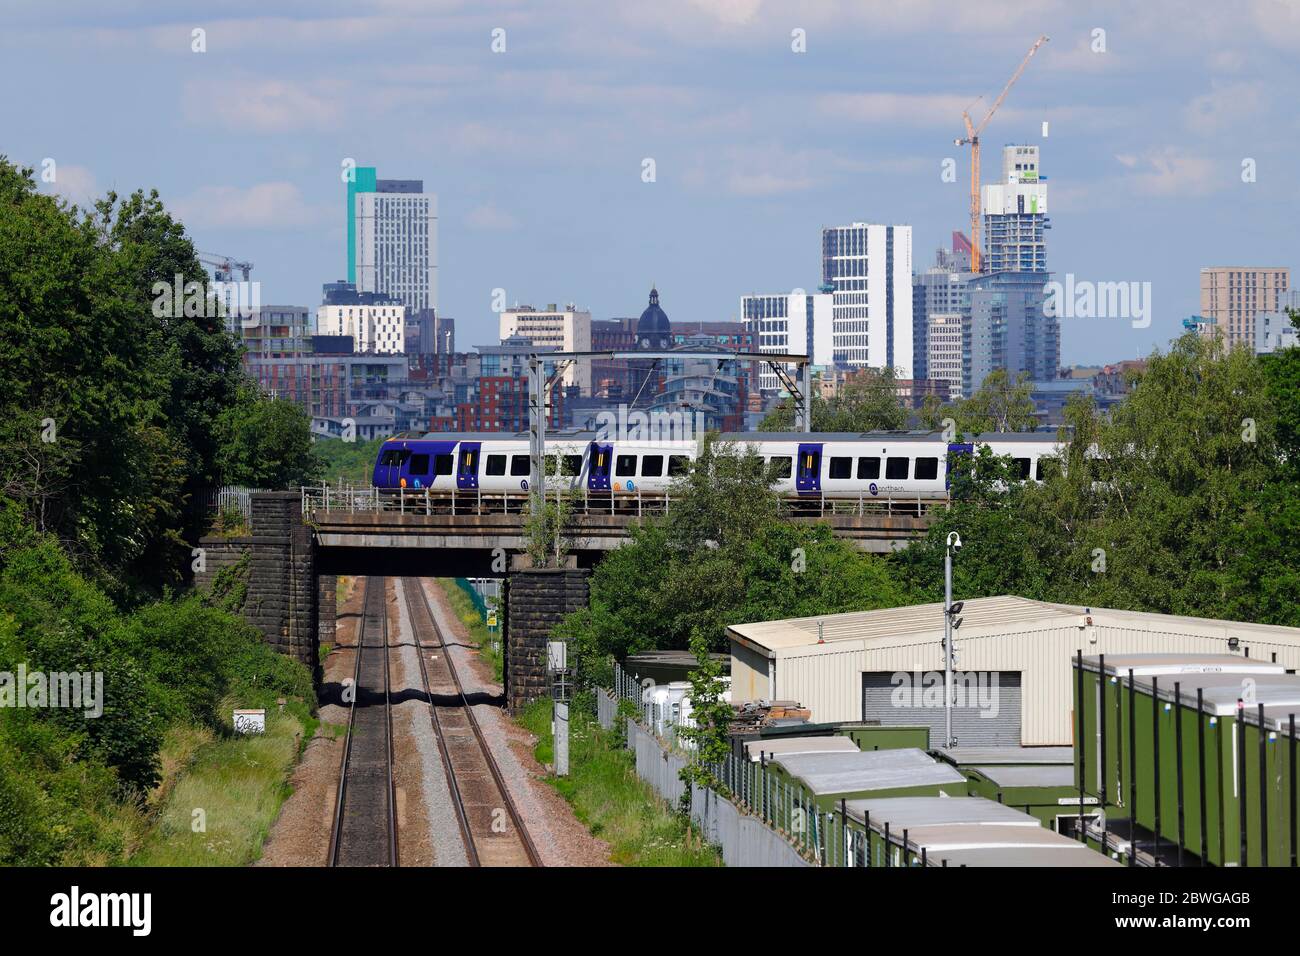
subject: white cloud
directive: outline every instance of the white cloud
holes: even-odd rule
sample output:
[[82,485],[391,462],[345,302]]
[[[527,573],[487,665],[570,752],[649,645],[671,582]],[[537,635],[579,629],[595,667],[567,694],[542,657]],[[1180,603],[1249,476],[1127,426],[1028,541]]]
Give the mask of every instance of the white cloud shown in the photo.
[[42,166],[39,162],[34,166],[36,178],[46,192],[56,193],[69,201],[84,207],[89,205],[99,198],[100,192],[96,176],[89,168],[77,165],[57,163],[57,159],[54,166],[55,182],[45,184],[42,180]]
[[191,122],[205,124],[214,118],[227,128],[245,133],[313,129],[327,130],[336,127],[342,120],[337,84],[318,84],[311,88],[301,84],[277,79],[223,76],[217,79],[189,82],[185,89],[185,112]]
[[[960,131],[962,110],[970,110],[974,122],[979,123],[988,107],[982,100],[972,102],[970,95],[942,94],[913,94],[882,92],[832,93],[819,96],[816,102],[818,110],[824,114],[848,121],[878,124],[890,123],[908,126],[931,127],[954,127]],[[1022,119],[1026,114],[1013,108],[1003,107],[996,116],[1002,121]]]
[[1212,134],[1243,120],[1249,120],[1263,110],[1265,103],[1264,87],[1257,83],[1236,83],[1227,85],[1215,85],[1214,89],[1191,100],[1183,110],[1184,121],[1191,130],[1203,134]]
[[488,201],[477,206],[469,212],[465,218],[466,224],[471,228],[484,231],[511,231],[518,228],[519,224],[517,219],[506,211],[502,210],[492,202]]
[[196,229],[230,229],[269,230],[306,227],[328,221],[330,212],[307,204],[295,184],[287,182],[267,182],[247,187],[225,186],[204,186],[189,196],[177,200],[170,205],[191,233]]
[[1135,171],[1127,178],[1134,192],[1140,195],[1151,195],[1169,197],[1196,197],[1203,196],[1225,185],[1228,181],[1225,174],[1217,170],[1214,161],[1206,155],[1191,153],[1177,147],[1170,146],[1145,153],[1132,167]]

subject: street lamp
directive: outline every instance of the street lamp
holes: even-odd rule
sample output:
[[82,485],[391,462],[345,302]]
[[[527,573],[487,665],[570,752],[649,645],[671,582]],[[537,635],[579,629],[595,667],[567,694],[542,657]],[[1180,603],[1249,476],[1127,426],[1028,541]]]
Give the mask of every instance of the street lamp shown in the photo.
[[952,729],[953,675],[953,633],[962,621],[958,617],[965,603],[952,601],[952,561],[954,553],[959,552],[962,547],[960,535],[955,531],[948,534],[946,540],[945,567],[945,591],[944,610],[945,620],[944,643],[945,687],[945,748],[952,748],[955,744]]

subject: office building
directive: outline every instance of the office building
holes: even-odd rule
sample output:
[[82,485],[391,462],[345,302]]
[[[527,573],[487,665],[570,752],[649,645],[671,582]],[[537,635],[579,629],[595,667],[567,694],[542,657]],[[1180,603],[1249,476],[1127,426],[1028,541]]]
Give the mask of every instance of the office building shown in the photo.
[[317,308],[316,331],[319,335],[352,337],[356,351],[360,353],[385,354],[402,353],[406,351],[405,341],[407,318],[407,307],[394,297],[381,293],[360,291],[349,282],[337,282],[324,285],[322,305]]
[[912,378],[914,356],[913,338],[911,226],[860,223],[822,228],[822,292],[832,294],[832,359],[835,364],[850,367],[892,367],[900,378]]
[[[740,314],[756,341],[757,351],[767,353],[808,355],[815,366],[830,366],[833,362],[833,296],[827,292],[810,294],[798,292],[789,294],[750,294],[741,297]],[[770,368],[760,367],[758,377],[759,389],[771,395],[780,389],[779,378]],[[799,371],[791,366],[790,374],[797,376]]]
[[360,292],[379,293],[393,297],[413,311],[437,308],[437,196],[425,192],[422,180],[378,180],[375,167],[356,167],[352,181],[347,184],[347,234],[348,248],[347,279]]
[[[592,350],[592,322],[590,312],[578,309],[571,302],[562,309],[552,302],[544,310],[528,305],[517,305],[500,313],[500,338],[503,342],[515,336],[528,340],[536,347],[568,352]],[[587,361],[572,362],[561,376],[565,387],[578,387],[582,394],[591,394],[591,363]]]
[[1282,308],[1282,295],[1289,290],[1289,267],[1223,266],[1200,269],[1200,315],[1207,321],[1201,330],[1203,335],[1219,334],[1228,349],[1240,344],[1257,348],[1257,315],[1262,312],[1279,313]]
[[1300,290],[1289,290],[1279,295],[1279,309],[1275,311],[1262,311],[1256,315],[1255,351],[1260,354],[1268,353],[1300,345],[1300,336],[1287,310],[1300,311]]
[[963,352],[965,315],[961,312],[944,313],[934,312],[928,316],[926,366],[928,370],[927,379],[946,384],[950,400],[965,398],[963,371]]

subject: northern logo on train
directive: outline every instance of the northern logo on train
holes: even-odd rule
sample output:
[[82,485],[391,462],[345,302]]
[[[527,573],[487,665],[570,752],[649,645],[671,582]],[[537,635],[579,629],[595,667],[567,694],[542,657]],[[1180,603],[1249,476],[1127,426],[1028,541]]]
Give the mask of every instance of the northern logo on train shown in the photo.
[[869,489],[870,493],[874,496],[878,495],[878,488],[877,483],[873,482],[869,484]]

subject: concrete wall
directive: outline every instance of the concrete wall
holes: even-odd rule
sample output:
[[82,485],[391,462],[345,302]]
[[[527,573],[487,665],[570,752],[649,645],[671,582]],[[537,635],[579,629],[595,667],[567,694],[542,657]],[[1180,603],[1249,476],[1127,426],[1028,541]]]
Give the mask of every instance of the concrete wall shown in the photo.
[[547,673],[547,649],[551,628],[568,614],[587,606],[589,597],[589,572],[585,569],[529,569],[512,572],[507,579],[505,633],[505,697],[510,713],[516,713],[530,702],[550,695],[549,679]]

